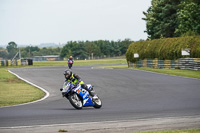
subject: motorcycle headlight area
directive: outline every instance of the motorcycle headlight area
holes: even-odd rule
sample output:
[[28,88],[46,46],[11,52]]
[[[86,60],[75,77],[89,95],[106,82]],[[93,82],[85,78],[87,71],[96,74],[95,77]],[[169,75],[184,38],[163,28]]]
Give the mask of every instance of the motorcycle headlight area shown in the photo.
[[63,88],[63,90],[68,90],[70,86],[70,84],[65,84]]

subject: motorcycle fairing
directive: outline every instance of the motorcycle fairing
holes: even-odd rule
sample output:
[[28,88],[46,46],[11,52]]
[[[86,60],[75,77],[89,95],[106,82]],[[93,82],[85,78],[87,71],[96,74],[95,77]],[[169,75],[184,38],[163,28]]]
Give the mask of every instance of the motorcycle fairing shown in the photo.
[[93,106],[95,104],[92,100],[90,94],[89,96],[89,92],[84,89],[80,86],[79,86],[76,88],[72,90],[83,98],[83,106]]

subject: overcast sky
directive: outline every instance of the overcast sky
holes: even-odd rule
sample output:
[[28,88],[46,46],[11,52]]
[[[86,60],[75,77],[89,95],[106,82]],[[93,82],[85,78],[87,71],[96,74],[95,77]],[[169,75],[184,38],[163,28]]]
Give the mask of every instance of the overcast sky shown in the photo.
[[0,46],[5,45],[12,41],[19,45],[24,44],[31,45],[38,45],[42,43],[54,43],[61,44],[69,42],[67,41],[104,40],[112,40],[116,41],[120,39],[121,40],[128,38],[134,41],[137,41],[141,39],[147,39],[147,34],[143,32],[146,30],[146,24],[144,20],[141,20],[144,16],[142,12],[147,10],[151,4],[151,0],[0,0]]

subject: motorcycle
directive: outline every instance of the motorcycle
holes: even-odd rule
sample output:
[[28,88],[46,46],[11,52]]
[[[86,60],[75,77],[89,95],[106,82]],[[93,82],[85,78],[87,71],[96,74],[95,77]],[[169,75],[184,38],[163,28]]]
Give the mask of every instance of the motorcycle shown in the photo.
[[[83,88],[82,89],[81,85],[75,86],[69,81],[67,81],[63,84],[63,88],[62,88],[59,90],[63,92],[62,93],[63,97],[66,97],[70,102],[73,107],[77,109],[82,109],[82,107],[83,107],[94,106],[92,107],[99,109],[97,108],[101,108],[102,104],[101,100],[100,99],[97,95],[95,95],[95,99],[90,96],[89,92]],[[87,84],[88,89],[92,91],[92,93],[94,93],[93,86],[91,84]]]

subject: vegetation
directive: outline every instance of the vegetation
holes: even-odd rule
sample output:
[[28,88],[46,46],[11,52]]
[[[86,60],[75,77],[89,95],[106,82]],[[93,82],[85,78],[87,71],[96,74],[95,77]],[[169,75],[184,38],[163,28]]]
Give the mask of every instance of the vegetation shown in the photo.
[[[128,49],[126,53],[126,57],[127,61],[134,62],[140,59],[150,58],[152,59],[156,58],[165,60],[166,59],[173,60],[184,57],[181,54],[182,49],[190,48],[190,56],[187,57],[196,58],[200,58],[200,35],[198,36],[191,36],[175,38],[157,39],[155,39],[151,41],[139,41],[131,44]],[[139,58],[134,58],[133,55],[134,53],[138,53],[139,54]]]
[[[90,60],[76,60],[74,61],[74,65],[90,65],[105,64],[127,64],[126,59],[123,57],[119,58],[112,58],[106,59]],[[67,66],[67,62],[65,61],[39,61],[41,62],[37,61],[34,61],[33,64],[33,66]]]
[[110,57],[112,57],[124,55],[128,47],[132,41],[128,40],[130,39],[126,39],[122,41],[120,41],[120,40],[116,42],[114,41],[106,41],[108,40],[102,41],[104,40],[92,41],[72,41],[68,42],[63,48],[60,55],[62,58],[67,57],[68,57],[71,55],[76,59],[88,59],[89,56],[92,60],[93,57],[99,58]]
[[52,47],[46,48],[47,47],[40,48],[36,46],[27,46],[29,47],[20,48],[22,58],[32,57],[34,56],[38,56],[53,55],[59,55],[61,50],[61,49],[60,47],[54,48],[50,48]]
[[0,68],[0,103],[0,107],[5,106],[15,105],[18,104],[25,103],[37,100],[43,97],[45,94],[44,92],[22,81],[15,76],[11,74],[4,68]]
[[135,69],[149,71],[153,72],[166,74],[180,76],[193,78],[197,78],[200,79],[200,71],[188,70],[173,69],[158,69],[143,67],[139,68],[137,68]]
[[14,42],[10,42],[7,47],[6,49],[1,48],[0,51],[0,57],[6,59],[12,59],[20,49],[21,58],[27,58],[35,56],[55,55],[60,55],[61,58],[68,58],[69,56],[73,56],[75,60],[76,59],[88,59],[88,56],[90,59],[95,58],[103,58],[119,56],[124,55],[128,47],[132,42],[132,41],[128,39],[124,39],[126,40],[120,41],[121,40],[114,42],[116,41],[110,41],[104,40],[106,41],[101,40],[95,41],[71,41],[66,44],[63,48],[57,47],[58,48],[54,48],[48,47],[50,48],[43,47],[45,48],[40,48],[36,46],[30,46],[19,48],[18,48],[16,43]]
[[17,52],[17,44],[15,42],[12,42],[8,43],[8,44],[6,48],[8,52],[8,56],[7,54],[8,58],[13,58]]
[[186,35],[189,35],[200,34],[200,4],[199,0],[152,0],[151,5],[152,6],[148,8],[147,12],[143,12],[144,16],[146,17],[142,19],[146,21],[146,31],[149,36],[148,38],[151,40],[154,39],[163,38],[174,37],[178,37]]

